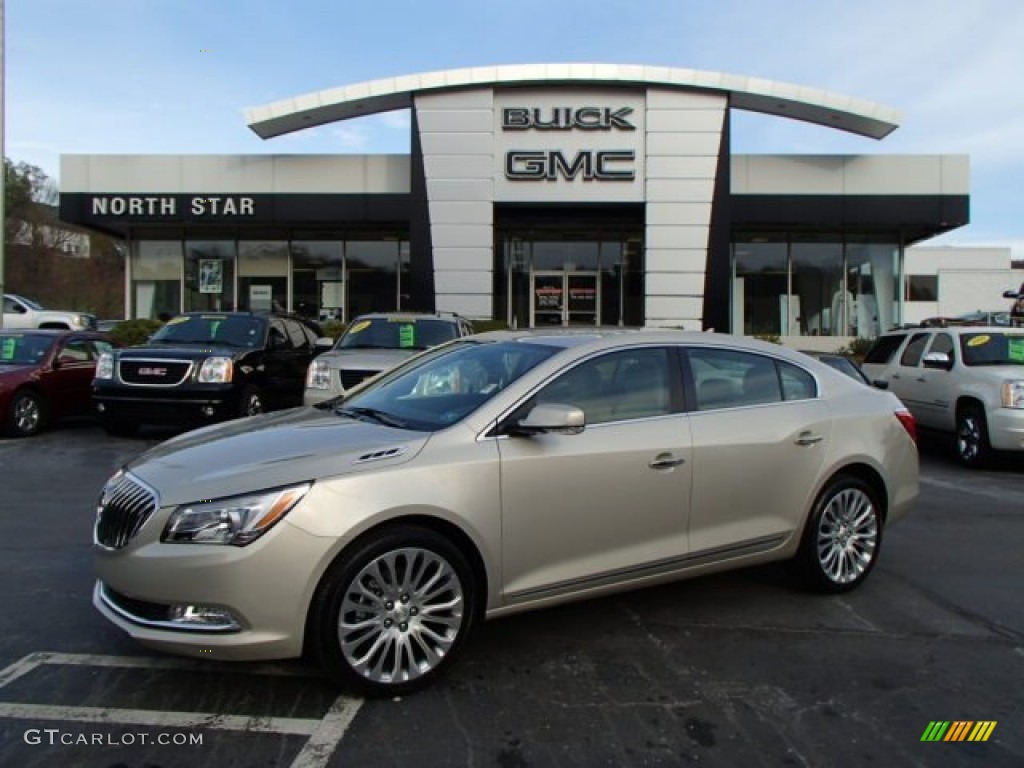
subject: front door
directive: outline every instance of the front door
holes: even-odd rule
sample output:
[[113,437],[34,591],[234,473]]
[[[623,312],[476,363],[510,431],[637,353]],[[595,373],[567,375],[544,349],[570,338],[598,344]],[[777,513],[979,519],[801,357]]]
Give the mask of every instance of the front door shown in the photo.
[[531,274],[531,327],[554,326],[597,326],[600,321],[600,282],[598,273],[588,272],[537,271]]

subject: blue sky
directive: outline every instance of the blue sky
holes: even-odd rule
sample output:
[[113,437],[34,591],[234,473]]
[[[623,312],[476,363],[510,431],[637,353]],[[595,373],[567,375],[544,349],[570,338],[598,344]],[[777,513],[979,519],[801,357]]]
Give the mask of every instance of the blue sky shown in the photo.
[[6,0],[6,155],[38,165],[56,178],[60,153],[231,153],[408,152],[409,116],[399,113],[348,121],[263,142],[245,126],[244,109],[307,92],[391,76],[467,66],[571,61],[642,64],[711,70],[811,86],[893,106],[904,115],[901,127],[881,142],[787,120],[735,113],[732,148],[738,153],[969,154],[971,159],[972,223],[936,243],[1012,246],[1015,258],[1024,259],[1024,9],[1022,0],[567,0],[429,0],[392,0],[388,5],[321,0]]

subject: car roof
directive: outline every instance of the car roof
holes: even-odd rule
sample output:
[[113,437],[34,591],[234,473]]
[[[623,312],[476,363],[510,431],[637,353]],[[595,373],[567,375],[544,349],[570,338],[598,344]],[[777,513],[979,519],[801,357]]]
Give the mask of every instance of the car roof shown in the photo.
[[362,314],[355,317],[351,322],[366,320],[380,319],[401,320],[434,319],[453,321],[463,319],[460,315],[453,313],[437,313],[397,311],[393,312],[375,312]]

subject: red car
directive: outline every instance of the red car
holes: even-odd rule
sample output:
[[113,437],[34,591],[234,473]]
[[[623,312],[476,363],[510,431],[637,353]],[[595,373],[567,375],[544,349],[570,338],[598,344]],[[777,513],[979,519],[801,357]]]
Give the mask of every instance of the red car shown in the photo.
[[0,329],[0,418],[6,434],[18,437],[36,434],[52,421],[64,417],[92,414],[91,384],[97,359],[101,353],[117,345],[105,334],[93,331]]

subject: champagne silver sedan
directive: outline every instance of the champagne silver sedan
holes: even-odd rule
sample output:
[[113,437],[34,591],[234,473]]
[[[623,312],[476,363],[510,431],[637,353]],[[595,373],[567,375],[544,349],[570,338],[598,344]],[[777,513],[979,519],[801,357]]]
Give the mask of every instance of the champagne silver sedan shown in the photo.
[[212,426],[173,438],[124,466],[104,487],[97,511],[95,605],[104,616],[147,646],[203,658],[250,660],[308,655],[342,685],[373,695],[397,695],[427,684],[450,665],[477,622],[515,612],[770,561],[790,560],[809,587],[834,594],[865,581],[879,557],[885,528],[907,513],[919,491],[914,420],[893,394],[865,386],[805,355],[762,342],[724,335],[665,331],[513,332],[480,334],[428,350],[341,400]]

